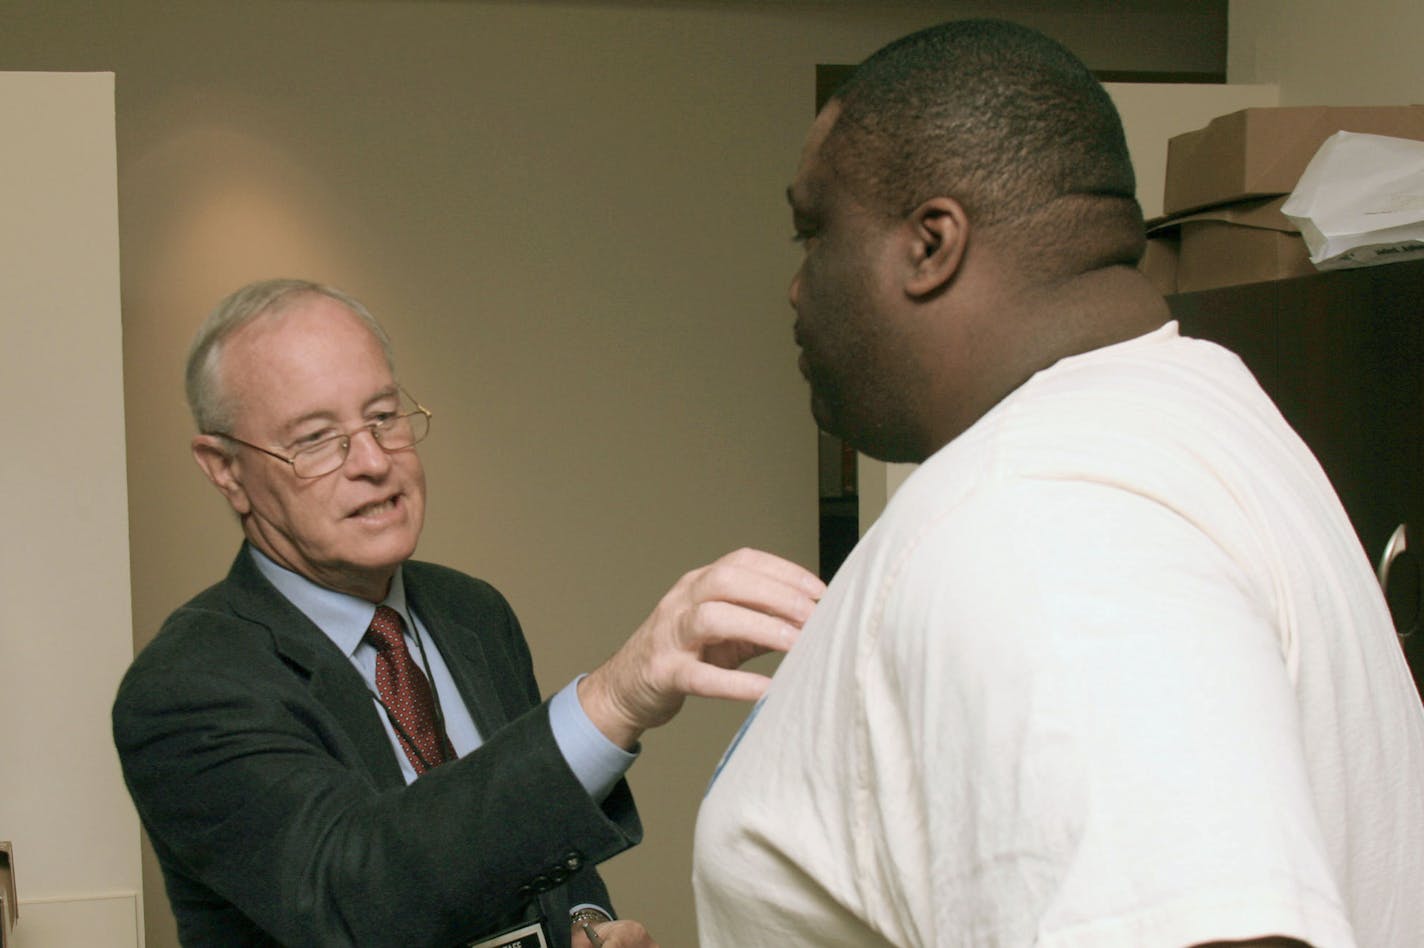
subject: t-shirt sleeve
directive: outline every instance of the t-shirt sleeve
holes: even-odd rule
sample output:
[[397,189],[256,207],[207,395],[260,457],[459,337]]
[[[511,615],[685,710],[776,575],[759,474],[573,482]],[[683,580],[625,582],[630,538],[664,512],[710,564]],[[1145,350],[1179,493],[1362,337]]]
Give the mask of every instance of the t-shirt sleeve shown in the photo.
[[[1105,484],[1027,481],[986,488],[923,529],[892,571],[881,613],[866,642],[865,741],[872,759],[860,817],[877,866],[888,874],[924,873],[926,885],[908,888],[895,909],[928,944],[972,940],[1045,946],[1183,945],[1280,933],[1317,944],[1347,944],[1350,938],[1308,786],[1292,674],[1280,641],[1269,582],[1226,544],[1153,499]],[[1015,929],[1036,919],[1036,931]]]

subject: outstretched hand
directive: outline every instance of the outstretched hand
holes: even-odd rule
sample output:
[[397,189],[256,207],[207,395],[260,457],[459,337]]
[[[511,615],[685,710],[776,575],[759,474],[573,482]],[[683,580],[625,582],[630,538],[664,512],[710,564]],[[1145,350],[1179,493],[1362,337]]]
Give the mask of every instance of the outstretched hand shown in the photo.
[[770,682],[766,676],[740,669],[741,665],[757,655],[790,649],[826,587],[816,576],[792,562],[762,551],[742,548],[683,576],[667,593],[645,621],[613,656],[579,682],[578,698],[590,720],[614,743],[630,749],[645,730],[665,724],[679,711],[687,695],[751,701],[761,697]]

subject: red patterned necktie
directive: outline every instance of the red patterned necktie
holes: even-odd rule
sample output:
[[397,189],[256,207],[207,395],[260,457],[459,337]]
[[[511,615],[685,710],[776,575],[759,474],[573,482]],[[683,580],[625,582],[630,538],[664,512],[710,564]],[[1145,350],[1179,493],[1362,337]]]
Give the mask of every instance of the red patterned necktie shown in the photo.
[[378,652],[376,662],[376,683],[379,696],[393,722],[403,750],[417,775],[447,760],[444,736],[437,724],[431,688],[426,678],[409,653],[402,632],[402,619],[396,611],[384,605],[377,608],[368,633],[369,639]]

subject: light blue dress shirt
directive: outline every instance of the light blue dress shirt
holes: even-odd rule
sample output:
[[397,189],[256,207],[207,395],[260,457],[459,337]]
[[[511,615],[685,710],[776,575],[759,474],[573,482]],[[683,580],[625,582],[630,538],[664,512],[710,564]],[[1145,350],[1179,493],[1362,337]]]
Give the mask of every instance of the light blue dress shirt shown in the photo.
[[[417,776],[402,749],[400,739],[376,697],[375,673],[376,649],[364,639],[376,607],[368,601],[322,587],[274,562],[249,544],[255,562],[262,574],[348,657],[367,685],[408,784]],[[601,803],[637,757],[608,740],[589,719],[579,703],[576,690],[581,675],[556,694],[550,703],[551,726],[557,745],[575,775],[594,801]],[[405,637],[412,656],[423,665],[428,665],[432,686],[446,725],[447,735],[458,756],[464,756],[482,744],[482,738],[456,686],[441,653],[418,616],[411,613],[404,596],[403,571],[397,570],[384,602],[406,619]]]

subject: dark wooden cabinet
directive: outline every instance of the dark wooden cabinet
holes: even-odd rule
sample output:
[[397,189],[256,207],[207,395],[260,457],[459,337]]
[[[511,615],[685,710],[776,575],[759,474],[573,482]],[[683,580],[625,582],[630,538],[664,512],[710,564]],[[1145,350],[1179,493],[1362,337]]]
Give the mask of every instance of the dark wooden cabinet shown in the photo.
[[1237,351],[1315,453],[1340,496],[1371,562],[1379,568],[1388,546],[1397,553],[1389,568],[1387,598],[1418,686],[1424,695],[1424,632],[1414,632],[1420,620],[1424,530],[1424,262],[1409,262],[1170,296],[1168,301],[1185,334],[1213,340]]

